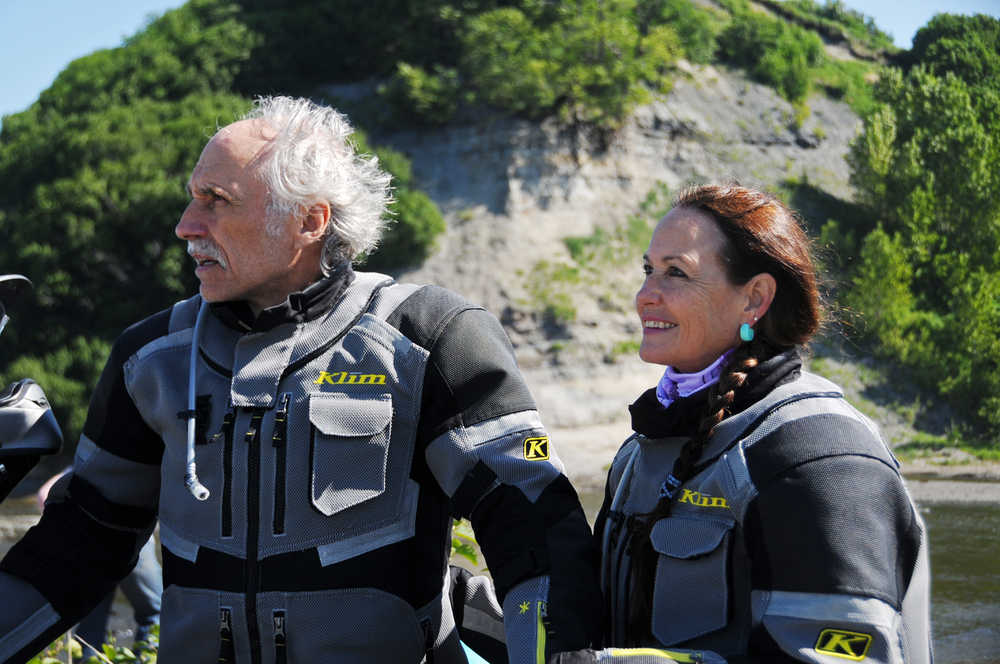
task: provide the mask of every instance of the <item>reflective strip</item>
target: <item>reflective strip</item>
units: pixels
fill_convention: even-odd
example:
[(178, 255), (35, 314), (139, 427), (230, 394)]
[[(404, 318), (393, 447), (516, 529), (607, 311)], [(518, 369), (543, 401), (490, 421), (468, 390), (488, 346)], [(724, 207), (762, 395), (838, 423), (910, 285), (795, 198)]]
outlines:
[(613, 657), (631, 657), (642, 656), (683, 663), (700, 661), (692, 658), (689, 654), (685, 653), (647, 648), (636, 648), (634, 649), (609, 649), (607, 652)]
[(153, 509), (157, 501), (160, 482), (160, 465), (141, 463), (126, 459), (103, 449), (85, 435), (81, 435), (77, 449), (73, 467), (73, 473), (96, 488), (104, 499), (113, 504), (125, 505), (147, 509)]
[(883, 601), (873, 598), (860, 596), (778, 591), (770, 591), (770, 598), (764, 611), (764, 615), (797, 618), (816, 621), (862, 623), (876, 625), (891, 629), (895, 627), (898, 614), (893, 607)]
[(824, 415), (837, 414), (851, 419), (860, 421), (869, 429), (876, 440), (881, 440), (879, 433), (870, 420), (859, 413), (848, 402), (841, 398), (819, 397), (821, 398), (807, 398), (793, 402), (779, 408), (773, 413), (742, 441), (743, 446), (749, 447), (788, 422), (815, 415)]
[(199, 549), (199, 545), (184, 538), (175, 533), (167, 524), (162, 521), (160, 523), (160, 536), (161, 544), (173, 554), (192, 563), (196, 562)]
[(597, 661), (622, 664), (656, 664), (660, 662), (676, 662), (682, 664), (694, 663), (705, 664), (725, 664), (726, 660), (715, 652), (709, 651), (680, 651), (650, 648), (638, 648), (624, 649), (610, 648), (597, 653)]
[(547, 603), (539, 600), (536, 605), (537, 619), (536, 644), (536, 664), (546, 664), (546, 658), (545, 653), (546, 649), (546, 631), (544, 619), (547, 615)]
[(6, 662), (40, 635), (59, 621), (59, 615), (50, 604), (46, 603), (23, 622), (4, 636), (0, 637), (0, 661)]
[(718, 446), (724, 447), (737, 438), (741, 433), (770, 408), (782, 400), (804, 393), (835, 393), (842, 396), (842, 390), (835, 384), (823, 378), (803, 371), (799, 379), (779, 386), (770, 392), (767, 397), (749, 407), (740, 413), (723, 420), (716, 428), (712, 438), (701, 458), (709, 458), (719, 451)]
[(412, 480), (408, 480), (403, 499), (403, 505), (397, 521), (379, 529), (357, 536), (317, 547), (317, 552), (322, 566), (327, 566), (353, 558), (378, 548), (412, 537), (416, 531), (415, 526), (419, 493), (419, 485)]
[(786, 653), (804, 653), (814, 661), (825, 661), (831, 657), (900, 664), (904, 661), (902, 650), (902, 622), (898, 613), (888, 604), (880, 600), (862, 596), (772, 591), (762, 619), (762, 625), (777, 645)]
[(544, 437), (544, 428), (536, 410), (527, 410), (491, 419), (466, 427), (456, 427), (439, 436), (428, 445), (425, 455), (428, 465), (444, 492), (451, 497), (476, 463), (481, 460), (497, 475), (501, 483), (521, 488), (531, 501), (535, 500), (549, 483), (565, 471), (562, 464), (549, 444), (549, 459), (536, 461), (524, 459), (524, 438), (535, 436), (537, 431)]

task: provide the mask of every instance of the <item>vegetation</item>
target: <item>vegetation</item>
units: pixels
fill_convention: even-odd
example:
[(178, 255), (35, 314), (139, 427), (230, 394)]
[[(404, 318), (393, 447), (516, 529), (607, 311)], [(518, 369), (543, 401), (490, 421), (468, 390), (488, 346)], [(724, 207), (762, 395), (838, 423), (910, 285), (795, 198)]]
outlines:
[[(173, 229), (187, 201), (184, 184), (205, 142), (217, 129), (248, 110), (251, 101), (235, 86), (261, 36), (238, 19), (237, 6), (212, 0), (194, 0), (165, 14), (118, 48), (99, 51), (72, 62), (27, 111), (5, 117), (0, 142), (0, 260), (5, 272), (28, 274), (35, 284), (34, 293), (17, 309), (0, 351), (0, 370), (8, 381), (30, 375), (44, 385), (71, 448), (84, 423), (88, 397), (106, 358), (110, 342), (130, 323), (164, 308), (195, 291), (196, 283), (182, 244), (173, 237)], [(356, 137), (361, 150), (375, 153), (395, 178), (394, 227), (382, 249), (368, 258), (373, 269), (392, 270), (424, 260), (445, 226), (439, 210), (414, 183), (408, 159), (398, 152), (370, 146), (362, 133)]]
[(719, 53), (721, 58), (728, 63), (745, 68), (755, 78), (773, 87), (781, 94), (792, 102), (803, 102), (810, 92), (813, 68), (820, 64), (823, 57), (823, 43), (815, 33), (781, 20), (772, 18), (753, 10), (745, 3), (731, 3), (734, 8), (733, 18), (719, 39)]
[(803, 26), (816, 31), (830, 39), (848, 41), (855, 49), (859, 47), (872, 53), (896, 51), (891, 36), (878, 28), (872, 18), (849, 8), (839, 0), (826, 0), (822, 5), (813, 0), (763, 0), (764, 5)]
[(972, 421), (980, 434), (1000, 432), (1000, 249), (1000, 116), (996, 111), (1000, 95), (1000, 21), (983, 16), (967, 17), (939, 15), (918, 32), (907, 71), (888, 70), (875, 87), (876, 108), (866, 119), (864, 129), (849, 157), (860, 199), (878, 225), (861, 241), (859, 265), (852, 271), (845, 303), (862, 314), (865, 333), (880, 353), (909, 367), (916, 378)]
[[(248, 108), (252, 96), (265, 91), (325, 97), (330, 82), (373, 81), (368, 113), (358, 114), (377, 132), (382, 121), (436, 124), (486, 106), (529, 118), (554, 117), (614, 130), (636, 105), (669, 88), (678, 58), (740, 66), (796, 104), (796, 124), (808, 115), (808, 96), (818, 91), (847, 101), (866, 121), (850, 157), (859, 205), (834, 205), (817, 231), (831, 251), (826, 264), (844, 276), (834, 295), (858, 316), (857, 327), (879, 353), (900, 362), (962, 412), (986, 435), (1000, 431), (1000, 374), (997, 370), (1000, 285), (997, 103), (1000, 93), (1000, 32), (996, 18), (939, 15), (917, 34), (912, 50), (894, 56), (873, 86), (874, 64), (830, 59), (818, 35), (844, 34), (869, 48), (889, 50), (887, 35), (837, 1), (785, 0), (779, 9), (791, 22), (752, 9), (746, 0), (719, 0), (725, 11), (705, 9), (687, 0), (574, 0), (557, 4), (540, 0), (289, 0), (192, 0), (158, 18), (119, 48), (99, 51), (71, 63), (28, 110), (5, 118), (0, 142), (0, 257), (5, 271), (27, 273), (36, 283), (34, 296), (17, 309), (0, 354), (0, 370), (8, 380), (31, 374), (46, 386), (70, 441), (75, 440), (109, 343), (126, 325), (194, 291), (195, 283), (182, 248), (170, 235), (186, 199), (182, 186), (207, 137)], [(617, 261), (643, 229), (633, 220), (619, 228), (567, 240), (570, 261), (535, 265), (530, 298), (549, 321), (563, 326), (576, 317), (575, 290), (595, 288), (594, 266)], [(437, 207), (418, 187), (405, 155), (377, 146), (359, 132), (358, 146), (377, 155), (395, 177), (395, 228), (366, 266), (388, 272), (423, 261), (446, 226)], [(790, 195), (822, 206), (831, 202), (807, 182), (789, 182)], [(324, 58), (314, 57), (317, 43), (324, 44)]]

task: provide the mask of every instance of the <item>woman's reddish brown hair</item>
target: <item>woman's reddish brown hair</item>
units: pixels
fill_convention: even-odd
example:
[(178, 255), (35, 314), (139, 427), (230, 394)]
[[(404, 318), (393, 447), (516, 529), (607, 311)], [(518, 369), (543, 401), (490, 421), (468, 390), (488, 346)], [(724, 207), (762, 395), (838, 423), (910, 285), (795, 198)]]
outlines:
[(819, 328), (823, 317), (816, 272), (811, 256), (811, 243), (801, 226), (797, 215), (774, 196), (762, 191), (735, 185), (704, 185), (687, 189), (674, 200), (674, 207), (691, 207), (705, 211), (713, 217), (727, 240), (722, 259), (732, 284), (743, 284), (756, 274), (768, 272), (776, 279), (777, 286), (775, 297), (768, 311), (755, 326), (755, 331), (768, 344), (779, 348), (805, 344)]

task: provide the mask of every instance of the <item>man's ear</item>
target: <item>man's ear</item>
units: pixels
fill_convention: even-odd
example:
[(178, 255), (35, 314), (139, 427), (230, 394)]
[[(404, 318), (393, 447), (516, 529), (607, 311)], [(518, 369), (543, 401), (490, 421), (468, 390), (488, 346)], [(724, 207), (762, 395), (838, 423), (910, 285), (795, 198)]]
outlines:
[(311, 241), (321, 239), (325, 233), (331, 217), (331, 210), (330, 205), (326, 202), (317, 202), (310, 207), (303, 216), (300, 231), (305, 238)]
[(747, 304), (746, 311), (751, 313), (758, 319), (762, 318), (767, 311), (775, 296), (777, 286), (776, 281), (772, 275), (766, 272), (755, 275), (742, 287), (747, 297)]

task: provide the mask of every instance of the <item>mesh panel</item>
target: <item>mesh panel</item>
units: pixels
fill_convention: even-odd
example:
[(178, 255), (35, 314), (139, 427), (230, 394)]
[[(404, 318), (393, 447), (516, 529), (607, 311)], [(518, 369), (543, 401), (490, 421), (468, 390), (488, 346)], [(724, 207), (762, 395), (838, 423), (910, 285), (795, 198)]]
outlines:
[(512, 588), (505, 598), (503, 606), (504, 611), (506, 640), (510, 662), (537, 662), (537, 651), (540, 638), (544, 639), (544, 633), (539, 634), (539, 627), (542, 615), (545, 614), (548, 597), (549, 577), (543, 576), (527, 580)]
[(313, 394), (309, 401), (310, 420), (315, 428), (312, 441), (312, 503), (324, 514), (328, 516), (381, 494), (386, 485), (386, 468), (390, 435), (391, 405), (387, 399), (371, 400), (349, 399), (341, 395)]
[(549, 443), (549, 460), (526, 460), (525, 441), (532, 438), (545, 437), (545, 430), (536, 429), (515, 432), (476, 447), (476, 455), (496, 473), (501, 483), (520, 488), (532, 502), (536, 501), (544, 489), (562, 473), (562, 466)]
[[(246, 407), (271, 407), (275, 402), (279, 378), (288, 364), (294, 344), (294, 337), (274, 343), (274, 333), (252, 334), (241, 337), (234, 350), (233, 376), (230, 391), (232, 403), (237, 406)], [(279, 330), (286, 326), (279, 326)]]

